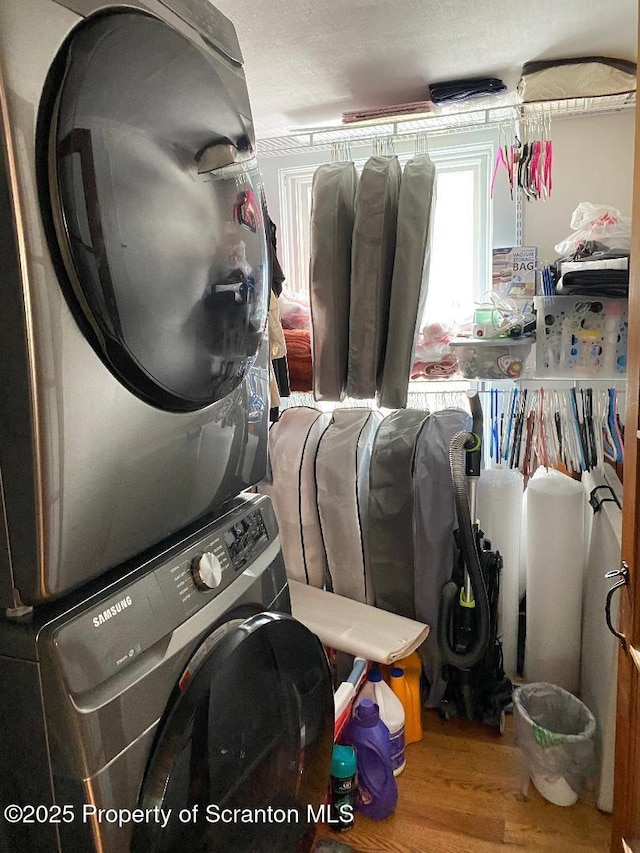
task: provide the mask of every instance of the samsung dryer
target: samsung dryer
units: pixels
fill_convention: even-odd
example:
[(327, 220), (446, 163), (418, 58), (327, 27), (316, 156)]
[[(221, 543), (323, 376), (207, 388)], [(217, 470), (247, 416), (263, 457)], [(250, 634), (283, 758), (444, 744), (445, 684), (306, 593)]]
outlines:
[(163, 851), (276, 851), (284, 853), (307, 849), (327, 789), (333, 740), (333, 702), (329, 664), (319, 639), (289, 615), (290, 602), (273, 511), (268, 497), (255, 495), (235, 500), (233, 508), (198, 534), (187, 536), (87, 598), (72, 594), (59, 602), (37, 608), (32, 623), (0, 622), (0, 731), (0, 806), (4, 815), (0, 830), (7, 850), (83, 853), (159, 853)]
[(0, 549), (0, 606), (32, 605), (59, 597), (199, 519), (214, 515), (224, 503), (261, 478), (265, 469), (268, 420), (268, 351), (265, 339), (269, 278), (261, 185), (254, 150), (254, 135), (241, 55), (233, 25), (205, 0), (3, 0), (0, 4), (0, 295), (0, 446), (2, 518)]

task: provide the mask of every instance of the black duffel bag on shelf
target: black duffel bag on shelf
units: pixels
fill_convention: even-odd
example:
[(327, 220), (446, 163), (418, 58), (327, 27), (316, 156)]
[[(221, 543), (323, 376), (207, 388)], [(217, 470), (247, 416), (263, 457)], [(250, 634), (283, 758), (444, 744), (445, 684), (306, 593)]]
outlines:
[(481, 96), (498, 94), (506, 91), (506, 85), (501, 79), (492, 77), (477, 77), (471, 78), (440, 82), (429, 86), (430, 99), (434, 104), (459, 101)]

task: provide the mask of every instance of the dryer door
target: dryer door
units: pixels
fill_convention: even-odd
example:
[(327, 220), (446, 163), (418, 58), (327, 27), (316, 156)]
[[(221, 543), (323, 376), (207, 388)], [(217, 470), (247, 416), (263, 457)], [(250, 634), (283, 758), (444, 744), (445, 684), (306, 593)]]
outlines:
[(161, 20), (131, 9), (90, 18), (72, 33), (51, 72), (39, 120), (43, 154), (39, 176), (43, 206), (49, 219), (52, 255), (57, 258), (67, 300), (79, 324), (106, 365), (128, 388), (150, 404), (174, 411), (195, 410), (220, 400), (241, 383), (259, 350), (267, 318), (269, 278), (261, 194), (246, 85), (240, 64), (214, 49), (206, 50)]
[(262, 613), (230, 628), (218, 629), (198, 650), (180, 680), (175, 697), (160, 728), (143, 783), (140, 808), (153, 810), (150, 820), (135, 827), (132, 853), (167, 853), (171, 851), (233, 851), (237, 853), (263, 853), (268, 850), (289, 853), (310, 849), (314, 831), (313, 813), (317, 814), (328, 787), (333, 739), (333, 700), (328, 662), (320, 641), (307, 628), (284, 614)]

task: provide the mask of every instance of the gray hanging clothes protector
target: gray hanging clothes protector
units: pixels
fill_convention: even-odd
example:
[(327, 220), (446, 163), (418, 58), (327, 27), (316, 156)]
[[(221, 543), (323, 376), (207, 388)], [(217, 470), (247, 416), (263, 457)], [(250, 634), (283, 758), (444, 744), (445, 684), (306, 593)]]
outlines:
[(260, 483), (257, 490), (271, 497), (279, 529), (283, 557), (288, 578), (320, 588), (324, 586), (326, 575), (326, 558), (319, 518), (316, 497), (315, 458), (319, 441), (331, 418), (330, 414), (308, 407), (294, 407), (284, 411), (277, 422), (272, 425), (269, 432), (269, 452), (272, 483)]
[(392, 274), (395, 252), (398, 206), (402, 173), (397, 157), (391, 156), (373, 156), (366, 162), (359, 180), (356, 195), (356, 207), (352, 249), (347, 396), (357, 399), (374, 399), (383, 363), (387, 334)]
[(382, 419), (382, 413), (364, 408), (341, 408), (334, 410), (331, 422), (320, 439), (316, 456), (316, 478), (318, 509), (325, 548), (332, 591), (345, 597), (368, 604), (373, 604), (374, 596), (370, 573), (365, 532), (368, 526), (369, 490), (369, 473), (371, 453), (376, 432)]
[(376, 606), (405, 617), (415, 619), (414, 582), (415, 551), (413, 526), (414, 506), (413, 468), (417, 442), (428, 417), (428, 412), (409, 409), (394, 411), (385, 417), (377, 432), (371, 457), (369, 503), (369, 522), (367, 530), (368, 548)]
[(313, 176), (310, 228), (310, 248), (311, 254), (309, 274), (312, 333), (313, 389), (315, 400), (340, 401), (343, 397), (346, 384), (349, 340), (349, 323), (352, 238), (354, 224), (357, 175), (353, 162), (337, 162), (321, 165)]
[(380, 405), (387, 408), (404, 408), (407, 404), (408, 383), (427, 296), (436, 195), (436, 169), (428, 154), (422, 154), (410, 160), (404, 167), (399, 197), (396, 244), (390, 296), (389, 321), (382, 372), (378, 387)]

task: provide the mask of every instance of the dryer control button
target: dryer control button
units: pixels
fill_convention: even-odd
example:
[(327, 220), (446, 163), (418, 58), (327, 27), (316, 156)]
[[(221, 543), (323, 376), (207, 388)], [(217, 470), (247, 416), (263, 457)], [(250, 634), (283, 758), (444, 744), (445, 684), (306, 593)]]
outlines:
[(220, 561), (216, 555), (211, 552), (207, 552), (195, 557), (192, 563), (191, 570), (194, 581), (198, 589), (205, 591), (214, 589), (219, 586), (222, 580), (223, 570)]

